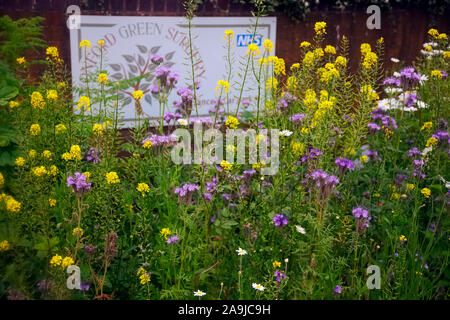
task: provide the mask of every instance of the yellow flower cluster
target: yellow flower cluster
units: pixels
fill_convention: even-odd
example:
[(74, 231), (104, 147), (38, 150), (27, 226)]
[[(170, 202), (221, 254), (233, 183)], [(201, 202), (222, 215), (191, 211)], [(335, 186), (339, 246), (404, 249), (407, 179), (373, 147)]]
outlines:
[(53, 256), (50, 261), (50, 265), (53, 267), (60, 266), (64, 269), (65, 269), (71, 265), (75, 264), (74, 263), (74, 261), (71, 257), (67, 256), (64, 258), (61, 256), (57, 254)]
[(10, 108), (13, 109), (19, 106), (19, 103), (15, 101), (10, 101), (9, 104)]
[(146, 270), (145, 268), (141, 267), (140, 267), (137, 272), (137, 276), (138, 275), (140, 279), (140, 283), (143, 285), (149, 283), (151, 279), (150, 280), (150, 275)]
[(34, 91), (31, 95), (31, 104), (33, 108), (37, 108), (42, 109), (44, 108), (46, 103), (45, 102), (41, 93), (37, 91)]
[(286, 85), (287, 89), (296, 89), (297, 87), (297, 78), (293, 76), (291, 76), (287, 78), (287, 80)]
[(165, 238), (167, 241), (169, 234), (170, 236), (171, 232), (169, 228), (163, 228), (160, 232), (160, 236)]
[(372, 87), (371, 85), (365, 85), (361, 87), (361, 92), (366, 95), (368, 100), (372, 100), (375, 101), (379, 100), (379, 96), (376, 92)]
[(10, 249), (10, 245), (8, 241), (6, 240), (4, 240), (0, 242), (0, 252), (8, 251)]
[(260, 55), (260, 52), (259, 47), (254, 43), (252, 43), (248, 45), (247, 50), (247, 55), (251, 55), (254, 56), (256, 55)]
[(147, 141), (143, 144), (143, 148), (148, 149), (150, 149), (151, 148), (153, 143), (151, 143), (153, 142), (149, 140)]
[(278, 85), (278, 82), (276, 78), (272, 77), (271, 77), (267, 80), (266, 84), (266, 88), (267, 90), (276, 89)]
[(0, 195), (0, 203), (3, 202), (5, 203), (7, 211), (16, 213), (20, 211), (21, 207), (21, 203), (17, 201), (11, 196), (10, 196), (3, 193), (1, 194)]
[(217, 91), (223, 88), (227, 94), (229, 91), (229, 82), (225, 80), (219, 80), (217, 83), (217, 85), (215, 89), (215, 91)]
[(273, 263), (272, 262), (273, 268), (276, 268), (279, 267), (277, 268), (281, 267), (281, 263), (279, 261), (275, 261)]
[(16, 62), (20, 65), (25, 63), (26, 61), (24, 57), (20, 57), (16, 59)]
[(145, 193), (149, 193), (150, 189), (149, 185), (145, 183), (139, 183), (136, 189), (137, 189), (137, 191), (141, 192), (142, 196), (145, 196)]
[(58, 95), (56, 90), (48, 90), (46, 94), (46, 98), (49, 100), (56, 100), (58, 99)]
[(43, 158), (51, 160), (52, 155), (51, 151), (47, 150), (44, 150), (42, 154), (42, 156)]
[(91, 110), (90, 109), (90, 98), (85, 96), (81, 96), (79, 99), (77, 106), (77, 110), (83, 109), (82, 110), (83, 112)]
[(304, 144), (300, 142), (292, 142), (291, 147), (291, 148), (295, 156), (299, 156), (302, 155), (305, 150), (306, 147), (305, 144)]
[(450, 51), (445, 51), (443, 54), (443, 58), (446, 59), (450, 59)]
[(75, 229), (74, 227), (72, 234), (75, 236), (80, 237), (82, 236), (84, 232), (83, 229), (82, 229), (78, 227), (76, 227)]
[(102, 124), (94, 124), (93, 128), (92, 129), (93, 133), (99, 135), (101, 135), (103, 132), (103, 128)]
[(20, 167), (23, 166), (24, 166), (25, 162), (25, 159), (22, 157), (18, 157), (17, 159), (16, 157), (15, 164)]
[(326, 34), (326, 22), (316, 22), (314, 28), (316, 35)]
[(325, 90), (321, 90), (320, 95), (319, 103), (318, 104), (318, 108), (315, 112), (313, 116), (313, 118), (311, 122), (311, 128), (312, 128), (316, 127), (319, 123), (324, 118), (328, 111), (330, 111), (333, 109), (336, 98), (334, 97), (329, 97), (328, 92)]
[(431, 195), (431, 190), (427, 188), (423, 188), (421, 191), (421, 193), (425, 196), (423, 197), (429, 198)]
[(0, 185), (3, 185), (5, 181), (4, 178), (3, 174), (0, 172)]
[(234, 31), (229, 29), (225, 30), (225, 36), (222, 38), (225, 40), (231, 40), (234, 35)]
[(237, 129), (237, 127), (239, 124), (239, 123), (238, 119), (232, 116), (229, 116), (225, 123), (226, 126), (231, 129)]
[(46, 53), (47, 55), (52, 57), (56, 59), (59, 57), (59, 53), (57, 48), (55, 47), (49, 47), (46, 49)]
[(346, 58), (342, 56), (338, 56), (336, 59), (334, 64), (337, 66), (346, 66), (347, 64), (347, 60)]
[(80, 48), (85, 46), (89, 48), (91, 48), (90, 41), (88, 40), (82, 40), (79, 45)]
[(428, 32), (429, 35), (435, 39), (447, 39), (447, 35), (445, 33), (441, 33), (441, 35), (438, 31), (438, 30), (431, 28)]
[(428, 131), (430, 131), (431, 130), (433, 125), (432, 122), (425, 122), (421, 128), (421, 132), (422, 131), (426, 129)]
[(120, 183), (120, 180), (116, 172), (113, 171), (106, 174), (106, 179), (108, 184), (113, 184)]
[(67, 129), (65, 125), (63, 124), (58, 124), (55, 126), (55, 130), (56, 134), (62, 133), (66, 131)]
[(339, 77), (339, 72), (335, 67), (335, 65), (331, 63), (328, 63), (324, 66), (326, 67), (322, 67), (317, 70), (317, 73), (320, 77), (320, 81), (323, 82), (327, 83), (331, 80)]
[(300, 47), (303, 48), (307, 48), (311, 46), (311, 43), (306, 41), (302, 41), (304, 42), (301, 42)]
[(311, 89), (307, 89), (305, 94), (305, 98), (303, 100), (304, 104), (309, 107), (310, 107), (317, 102), (317, 97), (315, 91)]
[(98, 76), (97, 82), (100, 84), (106, 85), (108, 82), (108, 78), (106, 73), (100, 73)]
[(303, 64), (310, 65), (314, 63), (315, 57), (314, 53), (312, 52), (308, 52), (305, 55), (304, 59), (303, 57)]
[(363, 67), (367, 69), (371, 69), (373, 65), (377, 63), (378, 59), (378, 57), (375, 53), (371, 51), (371, 47), (369, 44), (365, 43), (364, 42), (361, 46), (361, 51), (363, 59), (363, 64), (362, 62)]
[(34, 158), (37, 154), (37, 152), (33, 149), (31, 149), (28, 154), (30, 158)]
[(50, 207), (54, 207), (56, 204), (56, 200), (51, 198), (48, 199), (49, 205)]
[(272, 52), (274, 46), (271, 40), (269, 39), (265, 39), (262, 44), (266, 51), (267, 50), (269, 53)]
[(273, 60), (274, 66), (274, 73), (277, 75), (282, 75), (280, 74), (286, 75), (285, 70), (285, 63), (284, 59), (274, 56)]
[(39, 177), (41, 177), (47, 174), (48, 173), (46, 168), (43, 166), (38, 166), (40, 167), (36, 167), (32, 169), (33, 174)]
[(430, 137), (427, 141), (426, 143), (426, 147), (428, 147), (437, 145), (438, 140), (434, 137)]
[(38, 135), (41, 131), (40, 125), (38, 124), (32, 124), (30, 127), (30, 134), (34, 136)]
[(331, 46), (332, 45), (327, 45), (324, 50), (325, 52), (326, 53), (335, 55), (333, 54), (336, 54), (336, 50), (335, 47)]
[(439, 70), (434, 70), (432, 71), (431, 72), (431, 77), (436, 78), (442, 79), (443, 77), (443, 75), (441, 71)]
[(69, 160), (82, 160), (81, 151), (81, 149), (79, 145), (72, 145), (70, 149), (70, 152), (65, 152), (67, 153), (62, 154), (61, 158), (64, 160), (68, 161)]
[(399, 239), (401, 242), (406, 242), (407, 240), (407, 238), (403, 235), (401, 235)]
[(221, 167), (226, 171), (228, 171), (232, 169), (232, 164), (225, 160), (222, 160), (220, 164)]
[(144, 97), (144, 95), (142, 91), (141, 90), (137, 90), (132, 93), (134, 99), (138, 102)]

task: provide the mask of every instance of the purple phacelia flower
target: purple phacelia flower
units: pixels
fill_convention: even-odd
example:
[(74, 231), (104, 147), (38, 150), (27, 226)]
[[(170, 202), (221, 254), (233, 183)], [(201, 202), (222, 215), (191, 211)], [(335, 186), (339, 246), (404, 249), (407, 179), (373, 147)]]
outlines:
[(288, 219), (282, 214), (277, 214), (277, 215), (273, 217), (273, 222), (276, 227), (282, 227), (288, 224)]
[(75, 172), (75, 176), (69, 176), (67, 179), (67, 184), (65, 184), (69, 187), (72, 187), (73, 192), (77, 194), (77, 195), (81, 195), (86, 192), (90, 190), (92, 182), (87, 182), (86, 180), (86, 176), (83, 174), (79, 172)]

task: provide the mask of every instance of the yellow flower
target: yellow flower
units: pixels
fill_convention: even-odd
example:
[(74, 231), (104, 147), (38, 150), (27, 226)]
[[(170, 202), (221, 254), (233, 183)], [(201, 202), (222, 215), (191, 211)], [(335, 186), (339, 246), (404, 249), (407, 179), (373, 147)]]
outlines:
[(338, 56), (335, 61), (335, 65), (338, 66), (346, 66), (347, 64), (347, 60), (346, 58), (342, 56)]
[(406, 184), (407, 189), (412, 190), (414, 190), (415, 186), (414, 184), (408, 184), (410, 183)]
[(97, 82), (100, 84), (106, 85), (108, 82), (108, 78), (106, 73), (100, 73), (98, 76)]
[(225, 36), (223, 38), (224, 40), (231, 39), (232, 39), (232, 38), (234, 35), (234, 31), (229, 29), (225, 30)]
[(57, 58), (59, 57), (58, 49), (55, 47), (48, 47), (46, 50), (46, 54), (50, 56), (51, 56), (56, 59)]
[(0, 242), (0, 252), (7, 251), (10, 249), (10, 245), (8, 241), (6, 240), (2, 240), (4, 241)]
[(443, 54), (444, 59), (450, 59), (450, 51), (445, 51)]
[(366, 69), (370, 69), (378, 60), (378, 56), (373, 52), (368, 52), (364, 57), (363, 65)]
[(88, 40), (82, 40), (79, 45), (80, 48), (86, 46), (89, 48), (91, 48), (90, 41)]
[(48, 199), (49, 205), (50, 207), (54, 207), (56, 204), (56, 200), (51, 198)]
[(23, 166), (24, 166), (25, 162), (25, 159), (22, 157), (18, 157), (17, 159), (16, 157), (15, 164), (20, 167)]
[(0, 172), (0, 185), (3, 185), (5, 181), (4, 178), (3, 174)]
[(14, 108), (19, 106), (19, 103), (15, 101), (10, 101), (9, 104), (10, 108), (13, 109), (14, 109)]
[(51, 159), (52, 154), (51, 151), (47, 150), (44, 150), (42, 154), (43, 157), (47, 159)]
[(274, 268), (281, 267), (281, 263), (279, 261), (275, 261), (272, 263), (273, 267)]
[(447, 35), (445, 33), (441, 33), (440, 35), (439, 33), (438, 39), (447, 39)]
[(316, 22), (315, 25), (314, 29), (317, 35), (326, 34), (326, 22)]
[(142, 196), (145, 196), (145, 193), (149, 193), (150, 189), (149, 185), (145, 183), (139, 183), (136, 189), (137, 189), (137, 191), (141, 192)]
[(160, 236), (165, 238), (167, 241), (169, 234), (170, 236), (171, 232), (169, 228), (163, 228), (160, 232)]
[(149, 140), (147, 141), (143, 144), (143, 148), (148, 149), (150, 149), (152, 146), (152, 141)]
[(371, 48), (370, 44), (366, 43), (362, 43), (360, 48), (361, 50), (362, 55), (364, 56), (368, 53), (371, 52)]
[(11, 212), (15, 212), (16, 213), (20, 211), (21, 207), (21, 203), (17, 201), (12, 197), (11, 196), (7, 196), (6, 199), (6, 210)]
[(300, 45), (301, 48), (307, 48), (311, 46), (311, 43), (306, 41), (303, 41)]
[(276, 75), (280, 75), (281, 74), (285, 75), (285, 63), (284, 59), (280, 58), (277, 58), (274, 63), (274, 72)]
[(41, 93), (37, 91), (36, 91), (31, 94), (31, 104), (33, 108), (36, 108), (43, 109), (46, 103), (45, 102)]
[(226, 171), (228, 171), (232, 169), (232, 164), (225, 160), (222, 160), (220, 164), (221, 167)]
[(82, 173), (82, 174), (86, 176), (86, 180), (88, 181), (89, 179), (90, 181), (91, 173), (87, 171)]
[(58, 88), (62, 88), (66, 87), (66, 83), (64, 82), (58, 82)]
[(55, 267), (61, 265), (62, 259), (63, 258), (59, 255), (57, 254), (53, 256), (50, 261), (50, 265), (53, 267)]
[(431, 76), (434, 77), (436, 77), (440, 79), (444, 78), (443, 77), (443, 75), (441, 71), (439, 70), (434, 70), (431, 72)]
[(224, 89), (227, 94), (229, 90), (229, 83), (228, 81), (220, 80), (217, 82), (217, 85), (215, 89), (215, 91), (216, 91), (222, 88)]
[(336, 54), (336, 50), (335, 47), (331, 46), (332, 45), (327, 45), (324, 50), (325, 52), (326, 53), (335, 55), (333, 54)]
[(319, 58), (324, 56), (324, 52), (322, 48), (318, 48), (314, 50), (313, 53), (315, 58)]
[(31, 149), (28, 154), (30, 158), (34, 158), (36, 156), (37, 152), (33, 149)]
[(254, 43), (252, 43), (248, 45), (247, 50), (247, 55), (251, 55), (254, 56), (256, 55), (260, 55), (260, 52), (259, 47)]
[(90, 98), (85, 96), (81, 96), (79, 99), (77, 106), (77, 110), (83, 109), (82, 110), (83, 112), (91, 110), (90, 109)]
[(276, 89), (278, 84), (278, 82), (276, 78), (272, 77), (271, 77), (267, 80), (266, 84), (266, 88), (267, 90), (272, 89)]
[(105, 41), (104, 40), (101, 40), (97, 41), (97, 42), (100, 47), (103, 47), (105, 43)]
[(426, 47), (425, 45), (425, 51), (432, 51), (432, 46), (431, 45), (427, 45)]
[(64, 269), (74, 264), (74, 260), (70, 257), (66, 257), (62, 260), (61, 267)]
[(70, 149), (70, 153), (72, 160), (82, 160), (81, 151), (81, 149), (79, 145), (72, 145)]
[(58, 95), (56, 90), (48, 90), (46, 94), (46, 98), (49, 100), (56, 100), (58, 99)]
[(237, 127), (239, 124), (239, 123), (238, 119), (232, 116), (229, 116), (225, 123), (226, 126), (231, 129), (237, 129)]
[(362, 156), (358, 159), (363, 163), (369, 162), (368, 161), (368, 157), (365, 155)]
[(262, 44), (263, 46), (269, 53), (272, 52), (274, 46), (271, 40), (269, 39), (265, 39)]
[(39, 177), (41, 177), (47, 174), (47, 171), (45, 167), (43, 166), (39, 166), (41, 167), (37, 167), (33, 169), (33, 174)]
[(361, 91), (362, 93), (367, 94), (367, 99), (369, 100), (373, 100), (375, 101), (379, 99), (379, 98), (378, 94), (374, 91), (371, 85), (364, 85), (363, 87), (362, 85)]
[(74, 227), (72, 234), (75, 236), (81, 237), (83, 234), (84, 233), (83, 229), (82, 229), (78, 227), (76, 227), (75, 229)]
[(429, 198), (431, 194), (431, 190), (427, 188), (423, 188), (421, 191), (422, 194), (427, 198)]
[(67, 129), (65, 125), (63, 124), (58, 124), (55, 126), (55, 130), (56, 134), (62, 133), (66, 131)]
[(426, 147), (434, 146), (437, 145), (438, 140), (434, 137), (432, 137), (428, 139), (426, 143)]
[(407, 238), (403, 235), (401, 235), (399, 239), (401, 240), (399, 241), (406, 242), (407, 240)]
[(134, 99), (139, 102), (144, 96), (143, 92), (141, 90), (137, 90), (132, 93)]
[(297, 87), (297, 79), (295, 77), (291, 76), (287, 78), (286, 87), (289, 89), (296, 89)]
[(120, 180), (116, 172), (110, 172), (106, 174), (106, 179), (108, 184), (115, 184), (120, 182)]
[(146, 273), (142, 274), (140, 277), (140, 281), (141, 279), (140, 283), (143, 284), (143, 285), (148, 283), (149, 281), (150, 283), (150, 275)]
[(30, 127), (30, 134), (34, 136), (38, 135), (41, 131), (40, 126), (39, 124), (32, 124)]
[(72, 160), (71, 154), (68, 152), (66, 152), (62, 154), (61, 157), (63, 160), (67, 161)]
[(301, 131), (302, 134), (307, 134), (309, 132), (309, 128), (302, 128)]
[(401, 197), (400, 196), (399, 194), (394, 192), (391, 196), (391, 201), (393, 199), (397, 200)]
[(435, 29), (431, 28), (433, 29), (429, 29), (428, 33), (429, 35), (435, 37), (433, 38), (437, 38), (439, 36), (439, 32)]
[(304, 144), (300, 142), (292, 142), (291, 147), (294, 154), (294, 155), (298, 156), (302, 155), (305, 149), (305, 144)]
[(305, 56), (302, 61), (304, 62), (302, 63), (309, 65), (314, 63), (315, 57), (314, 53), (312, 52), (307, 52), (305, 55)]
[(101, 135), (103, 132), (103, 128), (101, 124), (94, 124), (94, 125), (92, 130), (94, 134)]
[(20, 65), (26, 62), (25, 58), (23, 57), (19, 57), (21, 58), (17, 58), (16, 61), (19, 65)]
[(295, 70), (300, 68), (300, 64), (298, 63), (294, 63), (290, 68), (291, 71)]

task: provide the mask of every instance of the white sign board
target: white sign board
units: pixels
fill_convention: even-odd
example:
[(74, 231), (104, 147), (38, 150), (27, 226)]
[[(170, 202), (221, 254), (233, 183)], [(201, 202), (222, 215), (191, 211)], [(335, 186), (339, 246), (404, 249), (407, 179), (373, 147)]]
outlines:
[[(156, 54), (165, 58), (163, 64), (180, 74), (179, 81), (168, 99), (169, 108), (166, 112), (174, 112), (173, 102), (180, 99), (175, 92), (177, 88), (185, 87), (193, 82), (188, 82), (191, 72), (187, 20), (183, 17), (99, 16), (81, 16), (81, 27), (70, 31), (72, 78), (73, 84), (80, 87), (84, 84), (80, 80), (85, 71), (84, 48), (79, 47), (80, 41), (89, 39), (91, 46), (86, 55), (87, 70), (95, 72), (99, 66), (100, 50), (97, 41), (104, 40), (104, 67), (111, 82), (145, 74), (154, 74), (157, 66), (149, 62), (152, 55)], [(195, 76), (200, 82), (198, 93), (198, 116), (209, 116), (208, 110), (214, 107), (214, 100), (219, 99), (215, 90), (218, 80), (226, 80), (226, 68), (224, 57), (227, 52), (225, 48), (224, 31), (230, 29), (234, 31), (233, 50), (235, 57), (233, 68), (233, 80), (238, 82), (239, 63), (246, 54), (248, 44), (252, 41), (252, 24), (255, 18), (247, 17), (197, 17), (192, 20), (193, 53), (198, 62), (195, 66)], [(135, 104), (130, 94), (135, 90), (142, 90), (146, 95), (141, 101), (143, 112), (155, 120), (159, 114), (159, 102), (151, 94), (150, 89), (153, 84), (152, 80), (139, 82), (139, 88), (133, 87), (121, 93), (128, 98), (123, 110), (124, 122), (127, 127), (133, 126), (135, 115)], [(276, 17), (264, 17), (259, 19), (257, 33), (254, 41), (260, 48), (263, 53), (262, 43), (263, 39), (270, 39), (275, 45), (276, 25)], [(230, 89), (230, 106), (236, 107), (239, 92)], [(251, 87), (253, 74), (250, 69), (245, 89)], [(250, 98), (256, 96), (256, 90), (244, 93), (243, 97)], [(194, 110), (191, 116), (196, 116)]]

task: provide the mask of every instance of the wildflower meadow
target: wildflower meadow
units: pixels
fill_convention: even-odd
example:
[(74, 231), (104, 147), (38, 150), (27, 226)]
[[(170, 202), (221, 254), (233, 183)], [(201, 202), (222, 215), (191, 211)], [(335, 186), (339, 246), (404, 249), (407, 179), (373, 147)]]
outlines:
[[(1, 44), (0, 141), (3, 160), (0, 170), (0, 291), (1, 299), (150, 300), (326, 300), (448, 299), (450, 275), (449, 269), (450, 139), (449, 135), (450, 87), (450, 44), (446, 30), (429, 29), (424, 45), (413, 64), (404, 64), (402, 57), (392, 58), (393, 68), (384, 69), (385, 40), (381, 38), (374, 43), (353, 43), (343, 35), (336, 47), (324, 40), (330, 26), (326, 20), (312, 22), (314, 38), (297, 44), (299, 60), (287, 69), (283, 57), (274, 55), (274, 43), (264, 38), (260, 46), (250, 42), (243, 57), (235, 55), (235, 30), (227, 29), (222, 36), (223, 48), (217, 48), (216, 64), (225, 64), (227, 74), (216, 80), (215, 99), (208, 116), (198, 116), (198, 91), (203, 83), (196, 78), (192, 50), (186, 61), (193, 68), (189, 79), (181, 79), (179, 71), (167, 64), (165, 55), (151, 54), (148, 59), (149, 72), (125, 79), (115, 79), (105, 68), (107, 56), (104, 39), (95, 43), (82, 39), (78, 46), (81, 53), (96, 47), (101, 56), (95, 68), (84, 68), (82, 86), (72, 86), (69, 70), (58, 47), (46, 45), (38, 36), (39, 19), (18, 22), (4, 17), (2, 23), (13, 28), (26, 28), (29, 32)], [(125, 99), (134, 102), (136, 118), (131, 128), (124, 126), (122, 108)], [(349, 51), (351, 47), (359, 48), (359, 68), (350, 71)], [(157, 102), (158, 118), (147, 117), (146, 96)], [(23, 54), (27, 49), (45, 54), (44, 60), (31, 60)], [(257, 6), (251, 21), (255, 35), (261, 12)], [(186, 16), (189, 32), (195, 12), (188, 4)], [(42, 75), (34, 78), (29, 70), (35, 65), (43, 66)], [(146, 80), (150, 84), (143, 89), (133, 90), (135, 83)], [(246, 95), (250, 85), (257, 96)], [(236, 139), (225, 139), (233, 131)], [(177, 100), (168, 99), (175, 92)]]

